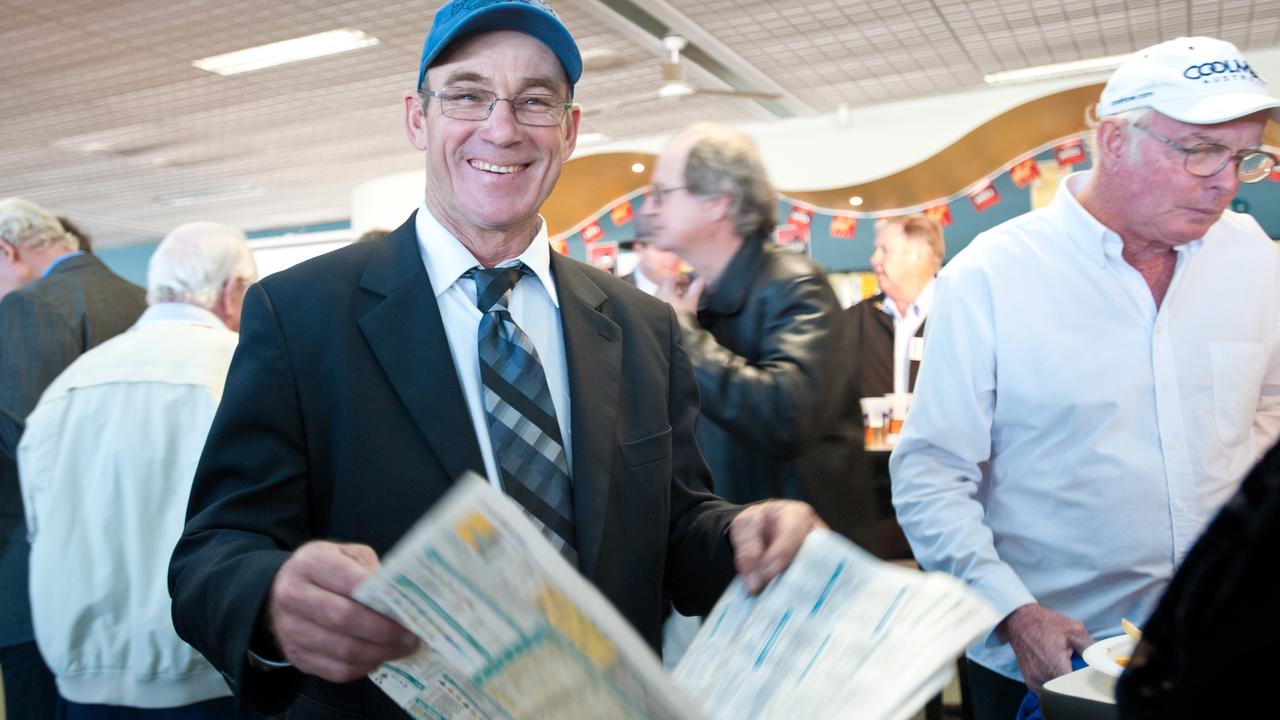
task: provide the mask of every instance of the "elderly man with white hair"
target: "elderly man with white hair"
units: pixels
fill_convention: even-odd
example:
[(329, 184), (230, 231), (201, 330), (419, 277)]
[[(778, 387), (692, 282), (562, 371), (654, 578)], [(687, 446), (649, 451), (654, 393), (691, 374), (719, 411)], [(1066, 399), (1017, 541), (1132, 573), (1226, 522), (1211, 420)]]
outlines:
[(57, 216), (29, 200), (13, 197), (0, 199), (0, 505), (0, 668), (3, 672), (8, 720), (45, 720), (54, 715), (57, 696), (52, 678), (34, 644), (26, 588), (28, 553), (14, 455), (24, 419), (50, 382), (83, 352), (127, 329), (145, 309), (144, 291), (116, 275), (96, 257), (82, 253), (77, 239), (59, 222)]
[(170, 553), (181, 532), (194, 470), (218, 404), (235, 346), (243, 295), (257, 277), (256, 265), (241, 231), (212, 223), (190, 223), (177, 228), (160, 243), (148, 265), (147, 309), (131, 329), (83, 355), (51, 384), (30, 416), (18, 450), (18, 465), (31, 544), (30, 585), (36, 642), (53, 671), (67, 719), (131, 716), (129, 709), (170, 709), (165, 718), (237, 717), (237, 712), (224, 679), (201, 655), (178, 638), (172, 624), (165, 578)]
[(1277, 160), (1260, 145), (1267, 119), (1280, 120), (1280, 103), (1232, 44), (1208, 37), (1174, 39), (1141, 51), (1116, 70), (1100, 97), (1095, 168), (1065, 178), (1052, 204), (982, 233), (940, 273), (912, 410), (891, 460), (894, 506), (916, 557), (926, 569), (953, 573), (988, 598), (1004, 617), (988, 636), (969, 649), (968, 684), (976, 718), (1010, 718), (1036, 701), (1026, 692), (1072, 670), (1072, 655), (1096, 639), (1120, 634), (1122, 618), (1143, 622), (1207, 522), (1240, 485), (1240, 479), (1280, 433), (1280, 252), (1252, 217), (1227, 210), (1241, 183), (1263, 181)]

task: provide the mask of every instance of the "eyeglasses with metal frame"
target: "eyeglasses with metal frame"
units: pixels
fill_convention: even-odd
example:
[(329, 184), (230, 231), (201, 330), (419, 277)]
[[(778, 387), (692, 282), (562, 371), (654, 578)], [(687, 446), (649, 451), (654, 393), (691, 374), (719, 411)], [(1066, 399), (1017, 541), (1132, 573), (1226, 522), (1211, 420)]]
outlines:
[(1237, 164), (1236, 174), (1241, 183), (1249, 184), (1259, 182), (1268, 176), (1277, 163), (1276, 157), (1269, 153), (1258, 149), (1247, 149), (1233, 153), (1230, 147), (1214, 143), (1200, 143), (1190, 147), (1185, 146), (1136, 122), (1133, 126), (1155, 139), (1184, 154), (1184, 167), (1190, 174), (1200, 177), (1213, 177), (1234, 160)]
[(644, 193), (645, 202), (651, 202), (656, 208), (662, 205), (665, 194), (687, 189), (687, 186), (679, 186), (665, 187), (659, 184), (651, 184), (646, 189)]
[(473, 88), (446, 88), (442, 90), (421, 90), (420, 95), (425, 108), (428, 97), (438, 98), (443, 116), (458, 120), (471, 121), (483, 121), (489, 118), (498, 101), (509, 102), (517, 122), (521, 125), (543, 127), (559, 125), (574, 104), (561, 97), (548, 93), (522, 93), (509, 98), (499, 97), (491, 91)]

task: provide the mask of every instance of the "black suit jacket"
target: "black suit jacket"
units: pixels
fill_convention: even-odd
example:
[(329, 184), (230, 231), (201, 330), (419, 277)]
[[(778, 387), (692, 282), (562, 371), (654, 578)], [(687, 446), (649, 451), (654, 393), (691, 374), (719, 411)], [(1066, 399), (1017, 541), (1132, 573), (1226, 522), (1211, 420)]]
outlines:
[(27, 586), (28, 546), (16, 465), (13, 460), (26, 416), (30, 413), (49, 384), (81, 354), (129, 328), (146, 308), (145, 291), (115, 274), (93, 255), (79, 255), (63, 259), (45, 276), (7, 294), (0, 304), (0, 410), (9, 416), (0, 421), (0, 647), (33, 640)]
[[(893, 318), (885, 309), (886, 295), (882, 293), (855, 304), (846, 311), (854, 330), (854, 346), (856, 350), (856, 370), (852, 401), (856, 405), (861, 397), (877, 397), (894, 391), (894, 348), (895, 332)], [(913, 391), (920, 364), (919, 360), (910, 360), (907, 390)], [(915, 337), (923, 338), (925, 323), (921, 323)]]
[[(248, 668), (246, 655), (276, 571), (293, 549), (314, 538), (366, 543), (382, 554), (467, 470), (485, 471), (412, 220), (380, 241), (352, 245), (264, 279), (246, 295), (239, 345), (194, 483), (186, 528), (175, 552), (169, 576), (176, 630), (226, 674), (235, 689), (263, 709), (274, 710), (290, 702), (301, 683), (290, 717), (404, 717), (367, 679), (339, 687), (289, 670), (264, 672)], [(709, 474), (693, 439), (698, 403), (693, 376), (671, 308), (607, 274), (552, 253), (570, 381), (574, 497), (581, 570), (655, 648), (659, 645), (661, 603), (666, 597), (686, 613), (706, 613), (732, 577), (732, 554), (726, 528), (738, 509), (711, 495)]]

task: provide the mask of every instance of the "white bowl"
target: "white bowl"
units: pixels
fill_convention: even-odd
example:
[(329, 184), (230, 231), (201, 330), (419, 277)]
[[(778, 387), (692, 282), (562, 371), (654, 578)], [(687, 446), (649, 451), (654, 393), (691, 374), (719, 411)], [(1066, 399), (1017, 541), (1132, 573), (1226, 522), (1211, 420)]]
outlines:
[(1135, 642), (1125, 634), (1098, 641), (1084, 650), (1082, 656), (1085, 662), (1091, 667), (1103, 673), (1117, 678), (1124, 672), (1125, 666), (1118, 663), (1117, 658), (1131, 658), (1135, 648)]

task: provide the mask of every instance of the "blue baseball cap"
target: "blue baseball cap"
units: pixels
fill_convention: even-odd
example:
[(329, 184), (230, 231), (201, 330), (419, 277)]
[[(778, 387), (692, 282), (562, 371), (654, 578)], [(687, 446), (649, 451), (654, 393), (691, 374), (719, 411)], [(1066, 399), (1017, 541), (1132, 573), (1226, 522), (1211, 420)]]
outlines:
[(493, 30), (512, 30), (522, 32), (539, 40), (557, 56), (566, 73), (572, 95), (573, 87), (582, 75), (581, 55), (573, 38), (552, 8), (543, 0), (452, 0), (440, 8), (435, 15), (421, 55), (417, 88), (422, 89), (428, 67), (454, 41), (478, 32)]

